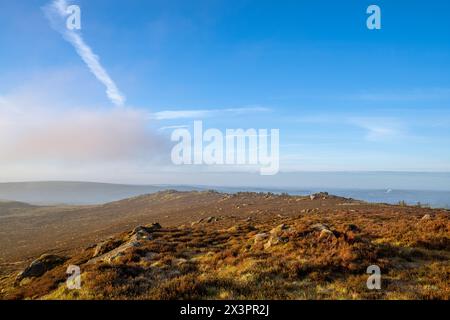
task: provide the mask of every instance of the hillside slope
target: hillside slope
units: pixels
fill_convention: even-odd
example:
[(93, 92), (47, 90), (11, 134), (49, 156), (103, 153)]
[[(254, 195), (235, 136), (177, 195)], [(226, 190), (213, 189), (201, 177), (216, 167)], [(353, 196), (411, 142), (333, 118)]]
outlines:
[[(282, 299), (321, 299), (340, 298), (357, 299), (376, 298), (399, 299), (450, 299), (450, 224), (448, 211), (414, 207), (370, 204), (322, 194), (310, 198), (268, 194), (242, 193), (232, 195), (213, 192), (183, 192), (167, 191), (99, 206), (65, 210), (55, 215), (63, 215), (69, 226), (61, 224), (60, 228), (73, 231), (70, 246), (50, 241), (34, 253), (34, 259), (42, 253), (58, 253), (61, 257), (57, 265), (36, 276), (16, 278), (17, 273), (25, 265), (11, 265), (0, 282), (2, 288), (1, 297), (8, 299), (36, 298), (51, 299)], [(79, 265), (82, 272), (82, 290), (68, 290), (65, 285), (67, 265)], [(374, 264), (382, 269), (382, 290), (371, 291), (366, 288), (367, 267)], [(60, 229), (56, 228), (46, 232), (48, 238)]]

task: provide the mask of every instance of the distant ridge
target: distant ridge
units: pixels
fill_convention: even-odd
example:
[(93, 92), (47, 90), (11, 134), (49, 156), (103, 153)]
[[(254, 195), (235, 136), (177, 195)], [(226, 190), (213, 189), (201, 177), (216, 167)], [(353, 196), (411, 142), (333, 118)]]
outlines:
[[(26, 182), (0, 183), (0, 201), (16, 201), (39, 205), (53, 205), (57, 204), (78, 205), (86, 205), (106, 203), (145, 194), (153, 193), (168, 189), (168, 186), (138, 185), (132, 185), (86, 182), (51, 181), (46, 182)], [(199, 188), (179, 186), (181, 187), (169, 187), (178, 191), (195, 190)]]
[(262, 186), (256, 187), (235, 187), (199, 185), (133, 185), (91, 182), (51, 181), (27, 182), (0, 183), (0, 201), (14, 201), (23, 202), (35, 205), (90, 205), (103, 204), (143, 195), (171, 189), (177, 191), (203, 191), (211, 189), (226, 193), (235, 193), (244, 191), (257, 192), (287, 193), (291, 195), (307, 195), (323, 191), (335, 195), (348, 198), (358, 199), (373, 203), (383, 203), (396, 204), (404, 202), (410, 205), (415, 205), (419, 203), (424, 206), (429, 206), (435, 208), (450, 208), (450, 191), (436, 190), (407, 190), (399, 188), (382, 189), (378, 188), (362, 188), (302, 187), (266, 187)]

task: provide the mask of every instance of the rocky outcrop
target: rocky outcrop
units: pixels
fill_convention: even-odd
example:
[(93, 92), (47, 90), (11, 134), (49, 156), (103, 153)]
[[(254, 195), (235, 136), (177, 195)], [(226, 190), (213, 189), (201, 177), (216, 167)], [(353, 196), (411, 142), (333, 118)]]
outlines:
[(261, 233), (256, 235), (255, 238), (255, 244), (265, 242), (264, 245), (264, 249), (268, 249), (276, 245), (283, 244), (289, 242), (289, 237), (291, 233), (291, 229), (286, 225), (285, 224), (281, 224), (274, 228), (268, 233)]
[(339, 196), (331, 195), (327, 192), (319, 192), (310, 195), (310, 200), (338, 200), (347, 202), (347, 205), (352, 205), (355, 199), (342, 197)]
[(124, 242), (122, 241), (113, 239), (109, 239), (107, 240), (102, 242), (98, 244), (97, 245), (94, 250), (94, 253), (92, 257), (97, 257), (102, 255), (106, 253), (111, 251), (119, 246)]
[[(124, 240), (119, 240), (119, 242), (116, 241), (115, 244), (119, 243), (119, 245), (113, 246), (107, 241), (98, 245), (95, 251), (92, 259), (87, 262), (88, 264), (92, 264), (100, 261), (113, 262), (115, 259), (125, 255), (126, 251), (132, 248), (140, 247), (144, 241), (148, 241), (153, 240), (153, 233), (158, 230), (162, 228), (159, 223), (152, 223), (154, 224), (143, 226), (139, 226), (134, 229), (129, 234)], [(95, 254), (101, 252), (102, 254)]]
[(217, 222), (223, 219), (224, 218), (220, 217), (211, 216), (209, 217), (200, 219), (197, 221), (191, 223), (191, 227), (192, 226), (204, 223), (210, 224), (209, 223)]
[(49, 254), (45, 254), (35, 260), (17, 276), (16, 281), (20, 281), (26, 278), (39, 277), (46, 273), (48, 271), (64, 263), (67, 259), (67, 258), (56, 255)]
[(321, 193), (317, 193), (310, 195), (310, 199), (313, 200), (319, 199), (324, 200), (328, 199), (329, 198), (329, 194), (326, 192), (319, 192)]

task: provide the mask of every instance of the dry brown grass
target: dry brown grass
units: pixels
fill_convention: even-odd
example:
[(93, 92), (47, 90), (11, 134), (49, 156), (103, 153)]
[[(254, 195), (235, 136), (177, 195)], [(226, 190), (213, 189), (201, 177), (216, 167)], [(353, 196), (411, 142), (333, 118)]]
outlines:
[[(163, 228), (152, 233), (152, 240), (142, 241), (141, 246), (131, 248), (112, 262), (85, 263), (93, 256), (94, 248), (80, 249), (66, 264), (80, 264), (82, 271), (82, 290), (70, 291), (64, 287), (65, 271), (63, 266), (50, 271), (40, 278), (15, 286), (4, 279), (3, 297), (10, 299), (36, 298), (53, 299), (450, 299), (450, 224), (448, 211), (414, 207), (358, 204), (347, 207), (338, 203), (349, 202), (338, 198), (311, 201), (306, 198), (243, 193), (235, 196), (212, 194), (218, 204), (212, 210), (223, 212), (218, 222), (203, 222)], [(367, 267), (374, 264), (380, 266), (382, 273), (382, 290), (371, 291), (366, 288)], [(256, 234), (269, 233), (284, 241), (267, 246), (268, 238), (261, 242), (255, 241)], [(110, 241), (116, 246), (127, 241), (130, 233), (122, 233)], [(318, 223), (326, 225), (331, 232), (323, 234), (313, 226)], [(426, 214), (430, 214), (429, 219), (421, 219)], [(217, 210), (218, 206), (229, 210)], [(313, 206), (315, 210), (304, 210)]]

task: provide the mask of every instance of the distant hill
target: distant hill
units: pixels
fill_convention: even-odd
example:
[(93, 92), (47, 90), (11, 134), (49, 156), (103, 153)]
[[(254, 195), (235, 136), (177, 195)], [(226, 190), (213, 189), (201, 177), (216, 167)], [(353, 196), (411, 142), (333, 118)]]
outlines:
[(20, 202), (14, 201), (0, 201), (0, 217), (4, 216), (9, 215), (18, 211), (19, 211), (36, 208), (36, 207), (27, 203)]
[[(40, 205), (53, 205), (57, 204), (80, 205), (100, 204), (115, 201), (140, 195), (154, 193), (169, 188), (165, 186), (137, 185), (128, 185), (86, 182), (20, 182), (16, 183), (0, 183), (0, 200), (11, 201), (17, 201)], [(190, 190), (194, 190), (197, 188), (185, 187), (180, 186), (174, 189), (181, 191)]]
[(15, 201), (1, 201), (0, 199), (0, 209), (16, 209), (29, 208), (33, 207), (33, 206), (27, 203)]

